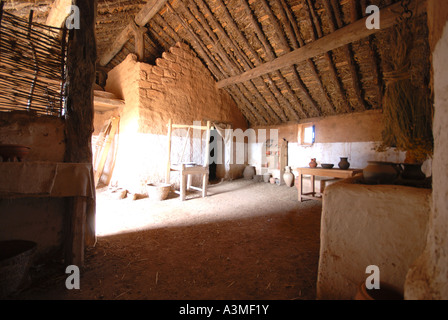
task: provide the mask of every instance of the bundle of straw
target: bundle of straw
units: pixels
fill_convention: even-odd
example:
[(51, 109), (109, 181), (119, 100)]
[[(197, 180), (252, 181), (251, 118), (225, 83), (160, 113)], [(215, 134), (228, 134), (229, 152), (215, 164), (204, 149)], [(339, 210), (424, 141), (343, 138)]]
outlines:
[(413, 42), (413, 26), (407, 20), (403, 20), (395, 26), (390, 34), (391, 54), (389, 63), (390, 71), (384, 73), (384, 79), (386, 86), (383, 101), (383, 110), (384, 122), (383, 141), (377, 151), (382, 151), (390, 147), (394, 146), (401, 151), (406, 151), (413, 158), (408, 161), (420, 163), (432, 155), (433, 147), (432, 124), (432, 106), (429, 91), (424, 88), (415, 86), (411, 78), (410, 70), (412, 62), (410, 58)]

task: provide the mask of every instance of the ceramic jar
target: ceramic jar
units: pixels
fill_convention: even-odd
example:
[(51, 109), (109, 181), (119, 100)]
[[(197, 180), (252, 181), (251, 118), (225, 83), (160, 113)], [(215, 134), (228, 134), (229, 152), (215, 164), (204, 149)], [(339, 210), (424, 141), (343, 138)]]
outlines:
[(312, 158), (310, 163), (309, 164), (310, 167), (313, 168), (317, 167), (317, 165), (316, 158)]
[(272, 175), (270, 173), (266, 173), (264, 174), (263, 175), (263, 181), (267, 183), (271, 182), (270, 181), (270, 179)]
[(285, 171), (283, 175), (283, 179), (288, 187), (292, 187), (293, 185), (294, 179), (294, 175), (291, 171), (291, 167), (290, 166), (286, 166), (285, 169)]
[(350, 163), (348, 162), (348, 158), (346, 157), (341, 157), (339, 162), (338, 165), (340, 169), (346, 170), (350, 167)]
[(402, 178), (406, 180), (423, 180), (427, 177), (426, 176), (421, 169), (421, 164), (417, 164), (403, 163), (402, 165), (403, 167)]
[(394, 182), (398, 177), (400, 173), (400, 168), (398, 164), (389, 162), (373, 161), (368, 161), (368, 165), (363, 170), (363, 175), (364, 179), (367, 183), (374, 184), (390, 184)]
[(243, 172), (243, 175), (244, 179), (249, 180), (253, 179), (256, 173), (255, 171), (255, 167), (253, 166), (247, 165), (249, 166), (246, 166)]

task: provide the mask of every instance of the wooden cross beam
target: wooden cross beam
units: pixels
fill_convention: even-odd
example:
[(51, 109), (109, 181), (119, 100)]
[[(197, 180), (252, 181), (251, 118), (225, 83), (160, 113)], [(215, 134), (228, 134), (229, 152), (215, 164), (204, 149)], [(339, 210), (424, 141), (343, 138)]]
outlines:
[(132, 35), (135, 29), (135, 25), (140, 27), (144, 27), (154, 16), (167, 2), (167, 0), (148, 0), (144, 6), (137, 14), (134, 19), (134, 21), (127, 25), (117, 37), (113, 43), (110, 47), (100, 59), (98, 63), (102, 66), (107, 65), (123, 47)]
[[(366, 21), (368, 17), (366, 17), (337, 30), (330, 34), (266, 63), (243, 73), (217, 82), (217, 87), (221, 88), (238, 83), (247, 81), (275, 71), (287, 67), (297, 64), (306, 60), (333, 50), (340, 47), (365, 38), (378, 32), (393, 26), (396, 22), (396, 18), (401, 14), (402, 10), (400, 2), (381, 9), (380, 13), (381, 17), (381, 29), (368, 29), (366, 26)], [(412, 0), (410, 6), (418, 10), (413, 15), (419, 15), (426, 10), (425, 0)]]

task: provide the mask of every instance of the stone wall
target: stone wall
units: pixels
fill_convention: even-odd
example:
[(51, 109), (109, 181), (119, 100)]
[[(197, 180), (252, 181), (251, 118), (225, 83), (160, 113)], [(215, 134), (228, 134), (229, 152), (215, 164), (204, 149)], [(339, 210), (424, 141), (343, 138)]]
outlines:
[(341, 299), (346, 300), (354, 298), (360, 284), (365, 282), (370, 273), (366, 274), (366, 268), (371, 265), (377, 266), (380, 272), (379, 276), (381, 281), (393, 287), (402, 294), (407, 273), (411, 265), (419, 255), (423, 251), (430, 209), (431, 190), (418, 188), (390, 185), (367, 185), (356, 183), (355, 179), (347, 179), (329, 186), (325, 188), (323, 201), (321, 231), (321, 241), (317, 287), (317, 299)]
[[(247, 129), (247, 123), (233, 100), (225, 91), (216, 88), (214, 79), (188, 46), (179, 43), (157, 59), (155, 65), (138, 62), (136, 56), (131, 54), (119, 65), (109, 72), (105, 90), (112, 93), (125, 100), (125, 107), (121, 110), (117, 157), (111, 183), (136, 192), (143, 192), (145, 184), (164, 181), (166, 169), (167, 149), (167, 125), (170, 119), (175, 124), (187, 124), (191, 125), (195, 122), (205, 125), (207, 120), (218, 123), (232, 124), (232, 128)], [(203, 163), (205, 139), (198, 134), (186, 142), (186, 130), (173, 131), (172, 154), (172, 163), (193, 161), (199, 164)], [(232, 167), (231, 169), (242, 174), (242, 167)], [(176, 185), (177, 179), (173, 172), (173, 180)]]
[(62, 162), (64, 158), (65, 148), (65, 124), (63, 119), (46, 116), (37, 116), (24, 112), (16, 111), (18, 112), (0, 112), (0, 144), (17, 144), (31, 147), (29, 154), (25, 161), (49, 161)]
[[(35, 241), (37, 246), (36, 260), (60, 253), (63, 239), (63, 230), (66, 208), (65, 198), (51, 198), (43, 197), (41, 198), (0, 198), (0, 241), (5, 240), (18, 239)], [(65, 151), (65, 123), (63, 119), (44, 116), (36, 116), (26, 112), (0, 112), (0, 144), (17, 144), (30, 146), (30, 153), (23, 161), (29, 162), (33, 161), (46, 162), (63, 162)], [(33, 184), (33, 177), (29, 176), (29, 183)]]
[(405, 299), (437, 299), (444, 300), (448, 299), (448, 238), (447, 234), (448, 226), (448, 184), (446, 179), (448, 170), (448, 133), (446, 129), (448, 121), (448, 78), (446, 71), (448, 64), (446, 57), (448, 53), (448, 1), (428, 0), (428, 11), (429, 35), (432, 52), (434, 97), (434, 107), (435, 111), (433, 127), (434, 139), (433, 174), (433, 182), (432, 205), (428, 228), (428, 235), (424, 252), (416, 261), (408, 273), (405, 288)]
[[(278, 130), (278, 140), (286, 139), (288, 143), (288, 165), (293, 168), (300, 167), (307, 167), (311, 158), (316, 158), (318, 163), (332, 163), (337, 167), (341, 157), (348, 157), (351, 168), (365, 168), (369, 161), (388, 161), (400, 163), (405, 160), (405, 153), (397, 151), (393, 148), (381, 153), (375, 150), (381, 140), (382, 127), (382, 113), (378, 111), (366, 111), (362, 112), (312, 119), (301, 122), (269, 127), (261, 127), (253, 128), (256, 132), (260, 129), (265, 129), (269, 137), (269, 130)], [(258, 140), (249, 146), (249, 163), (255, 166), (259, 172), (264, 161), (263, 156), (263, 142)], [(299, 135), (298, 128), (304, 123), (312, 123), (315, 127), (315, 141), (313, 145), (301, 145), (298, 140)], [(431, 160), (427, 160), (421, 168), (429, 177), (431, 174)]]

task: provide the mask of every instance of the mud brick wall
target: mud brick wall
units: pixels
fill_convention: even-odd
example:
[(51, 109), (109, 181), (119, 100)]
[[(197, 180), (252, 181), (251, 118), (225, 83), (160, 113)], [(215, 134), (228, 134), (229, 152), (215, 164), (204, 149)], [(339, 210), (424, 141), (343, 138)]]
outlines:
[[(138, 192), (142, 192), (145, 184), (164, 181), (167, 155), (167, 125), (170, 118), (174, 124), (191, 124), (198, 122), (205, 126), (207, 120), (218, 123), (228, 123), (235, 129), (239, 128), (245, 130), (247, 126), (247, 122), (228, 93), (216, 88), (215, 81), (202, 62), (186, 44), (178, 43), (156, 60), (155, 65), (138, 62), (136, 55), (130, 54), (124, 61), (109, 72), (105, 90), (113, 93), (125, 100), (125, 107), (121, 110), (117, 158), (111, 183)], [(205, 130), (203, 138), (190, 132), (191, 140), (185, 141), (186, 131), (178, 130), (173, 134), (171, 159), (173, 163), (184, 161), (192, 161), (199, 164), (203, 163), (205, 142)], [(242, 175), (243, 165), (235, 165), (230, 168), (232, 179)], [(178, 179), (173, 172), (173, 184), (178, 185)], [(199, 179), (193, 179), (193, 186), (197, 183)], [(223, 174), (223, 170), (217, 170)]]

